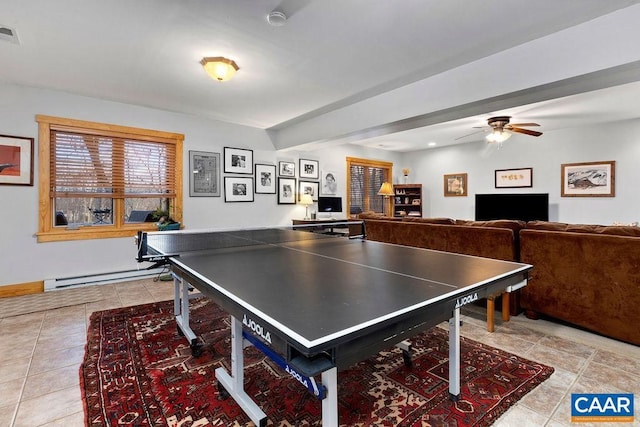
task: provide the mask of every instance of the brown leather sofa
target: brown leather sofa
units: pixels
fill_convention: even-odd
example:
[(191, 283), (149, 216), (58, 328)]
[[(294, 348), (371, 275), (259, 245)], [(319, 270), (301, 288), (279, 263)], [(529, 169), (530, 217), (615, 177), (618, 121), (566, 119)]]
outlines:
[(530, 318), (543, 314), (622, 341), (640, 345), (640, 235), (640, 227), (619, 226), (577, 225), (547, 222), (529, 222), (520, 233), (520, 261), (534, 265), (528, 286), (522, 289), (520, 304)]
[[(535, 221), (526, 223), (519, 221), (469, 221), (444, 218), (392, 218), (363, 214), (360, 218), (365, 220), (367, 238), (380, 241), (526, 263), (534, 266), (527, 286), (516, 293), (510, 295), (511, 314), (518, 314), (523, 308), (528, 317), (535, 318), (545, 315), (618, 340), (640, 345), (640, 227), (585, 225)], [(493, 300), (488, 300), (487, 305), (488, 330), (493, 330)], [(503, 319), (508, 320), (508, 314), (503, 309)]]
[[(388, 218), (373, 214), (361, 214), (359, 219), (364, 219), (367, 239), (384, 242), (444, 251), (511, 261), (517, 261), (519, 253), (518, 240), (518, 231), (526, 224), (521, 221), (504, 220), (494, 221), (477, 221), (455, 220), (447, 218)], [(507, 322), (511, 313), (516, 313), (508, 307), (517, 307), (516, 296), (512, 296), (513, 302), (508, 295), (502, 298), (502, 319)], [(492, 332), (494, 328), (494, 312), (495, 300), (499, 295), (495, 295), (487, 299), (487, 329)]]

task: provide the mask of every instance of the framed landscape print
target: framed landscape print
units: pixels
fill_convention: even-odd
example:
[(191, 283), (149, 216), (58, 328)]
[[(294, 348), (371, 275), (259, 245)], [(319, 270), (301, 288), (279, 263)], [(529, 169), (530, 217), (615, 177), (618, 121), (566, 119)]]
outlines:
[(228, 147), (224, 147), (224, 173), (247, 174), (253, 174), (253, 150)]
[(459, 173), (457, 174), (448, 174), (444, 175), (444, 196), (446, 197), (467, 196), (467, 173)]
[(281, 161), (279, 163), (279, 175), (282, 176), (291, 177), (295, 177), (295, 163), (293, 162)]
[(495, 170), (495, 188), (521, 188), (532, 187), (532, 168), (522, 168), (520, 169), (513, 169)]
[(296, 178), (286, 178), (278, 177), (278, 204), (296, 204), (296, 198), (295, 194), (296, 190)]
[(276, 165), (260, 164), (255, 164), (255, 173), (256, 185), (255, 194), (276, 194), (276, 181), (275, 177), (276, 173)]
[(561, 197), (615, 197), (615, 161), (602, 161), (600, 162), (594, 162), (563, 164), (561, 166), (561, 176), (562, 180)]
[(220, 197), (220, 153), (205, 152), (199, 151), (189, 151), (189, 167), (190, 169), (189, 196), (194, 197)]
[(302, 200), (301, 199), (302, 195), (307, 194), (312, 196), (313, 201), (318, 201), (318, 194), (319, 184), (318, 182), (304, 181), (300, 180), (299, 183), (298, 201)]
[(0, 185), (22, 185), (33, 186), (34, 142), (33, 138), (4, 135), (0, 135)]
[(319, 179), (319, 162), (314, 160), (300, 159), (299, 161), (300, 165), (300, 169), (299, 176), (300, 178), (313, 179)]
[(225, 176), (225, 202), (253, 202), (254, 200), (253, 177), (233, 177)]

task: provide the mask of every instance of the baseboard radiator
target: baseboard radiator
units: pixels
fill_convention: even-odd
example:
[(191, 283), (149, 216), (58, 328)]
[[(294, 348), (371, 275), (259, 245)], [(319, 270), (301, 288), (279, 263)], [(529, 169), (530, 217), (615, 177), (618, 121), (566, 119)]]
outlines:
[(107, 273), (63, 278), (49, 279), (44, 281), (44, 292), (49, 291), (65, 289), (93, 285), (97, 285), (121, 282), (141, 279), (151, 277), (155, 277), (169, 272), (162, 267), (157, 268), (140, 270), (131, 270)]

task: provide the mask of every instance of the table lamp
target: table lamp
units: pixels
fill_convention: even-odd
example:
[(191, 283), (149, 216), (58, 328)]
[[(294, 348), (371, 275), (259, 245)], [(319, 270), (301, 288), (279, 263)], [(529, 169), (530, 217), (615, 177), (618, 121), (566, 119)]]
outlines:
[(308, 220), (310, 219), (309, 214), (309, 206), (313, 204), (314, 202), (311, 195), (309, 194), (303, 194), (300, 200), (300, 204), (305, 205), (306, 209), (306, 214), (304, 219)]

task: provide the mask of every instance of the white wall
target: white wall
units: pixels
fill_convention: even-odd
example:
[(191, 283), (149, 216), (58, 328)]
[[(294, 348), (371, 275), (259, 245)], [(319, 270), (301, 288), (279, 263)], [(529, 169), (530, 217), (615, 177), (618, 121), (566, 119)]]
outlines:
[[(182, 114), (88, 98), (52, 91), (0, 83), (0, 134), (35, 138), (34, 186), (0, 186), (0, 225), (0, 286), (48, 279), (127, 270), (148, 266), (135, 262), (135, 247), (133, 238), (121, 238), (80, 241), (37, 243), (35, 235), (38, 229), (38, 172), (37, 139), (38, 131), (35, 115), (40, 114), (181, 133), (185, 135), (183, 159), (184, 164), (183, 217), (185, 226), (190, 229), (226, 228), (291, 224), (291, 219), (305, 217), (305, 208), (300, 205), (278, 205), (276, 195), (254, 194), (254, 203), (224, 203), (224, 194), (220, 197), (189, 197), (188, 150), (222, 152), (224, 147), (248, 148), (254, 150), (254, 162), (274, 164), (281, 160), (294, 161), (297, 167), (299, 158), (319, 160), (321, 170), (335, 170), (338, 174), (338, 183), (346, 180), (345, 156), (388, 159), (387, 153), (353, 147), (340, 147), (321, 150), (312, 153), (291, 151), (277, 153), (265, 131)], [(338, 194), (345, 198), (346, 189), (342, 183)]]
[[(423, 183), (424, 217), (441, 216), (470, 219), (474, 217), (474, 194), (479, 193), (510, 192), (494, 189), (494, 169), (533, 167), (533, 189), (516, 189), (514, 192), (549, 192), (551, 205), (550, 220), (566, 222), (610, 224), (615, 221), (632, 222), (640, 220), (640, 204), (634, 184), (640, 181), (640, 120), (603, 126), (547, 132), (540, 138), (515, 136), (504, 144), (502, 149), (485, 156), (483, 141), (455, 147), (400, 154), (352, 146), (336, 146), (311, 152), (275, 151), (265, 131), (197, 117), (38, 89), (0, 83), (0, 134), (33, 137), (36, 141), (35, 171), (38, 171), (36, 114), (42, 114), (153, 129), (184, 134), (184, 224), (189, 229), (246, 227), (290, 224), (291, 219), (304, 217), (305, 209), (302, 205), (278, 205), (276, 195), (255, 194), (253, 203), (225, 203), (223, 198), (188, 198), (188, 150), (223, 152), (224, 146), (253, 149), (255, 162), (277, 164), (281, 160), (298, 162), (299, 158), (319, 160), (321, 170), (331, 170), (337, 173), (339, 196), (346, 197), (346, 157), (350, 156), (394, 162), (394, 183), (400, 183), (402, 167), (411, 167), (411, 182)], [(38, 186), (36, 172), (34, 186), (0, 186), (0, 224), (0, 286), (56, 278), (134, 269), (142, 266), (135, 262), (135, 248), (132, 238), (61, 242), (37, 243), (34, 233), (38, 230)], [(560, 198), (560, 164), (565, 163), (616, 159), (616, 198)], [(443, 173), (467, 172), (469, 177), (468, 197), (443, 197)]]
[[(394, 168), (411, 167), (411, 182), (423, 183), (423, 217), (447, 217), (463, 219), (473, 219), (475, 194), (486, 193), (549, 193), (551, 221), (592, 224), (611, 224), (615, 222), (640, 222), (640, 198), (634, 183), (640, 182), (640, 119), (618, 123), (545, 132), (540, 138), (516, 135), (504, 143), (501, 149), (488, 152), (486, 143), (481, 141), (454, 147), (445, 147), (406, 154)], [(615, 197), (561, 197), (561, 163), (616, 160), (615, 187)], [(494, 185), (494, 171), (498, 169), (533, 168), (533, 188), (496, 189)], [(443, 174), (468, 173), (468, 197), (443, 197)]]

